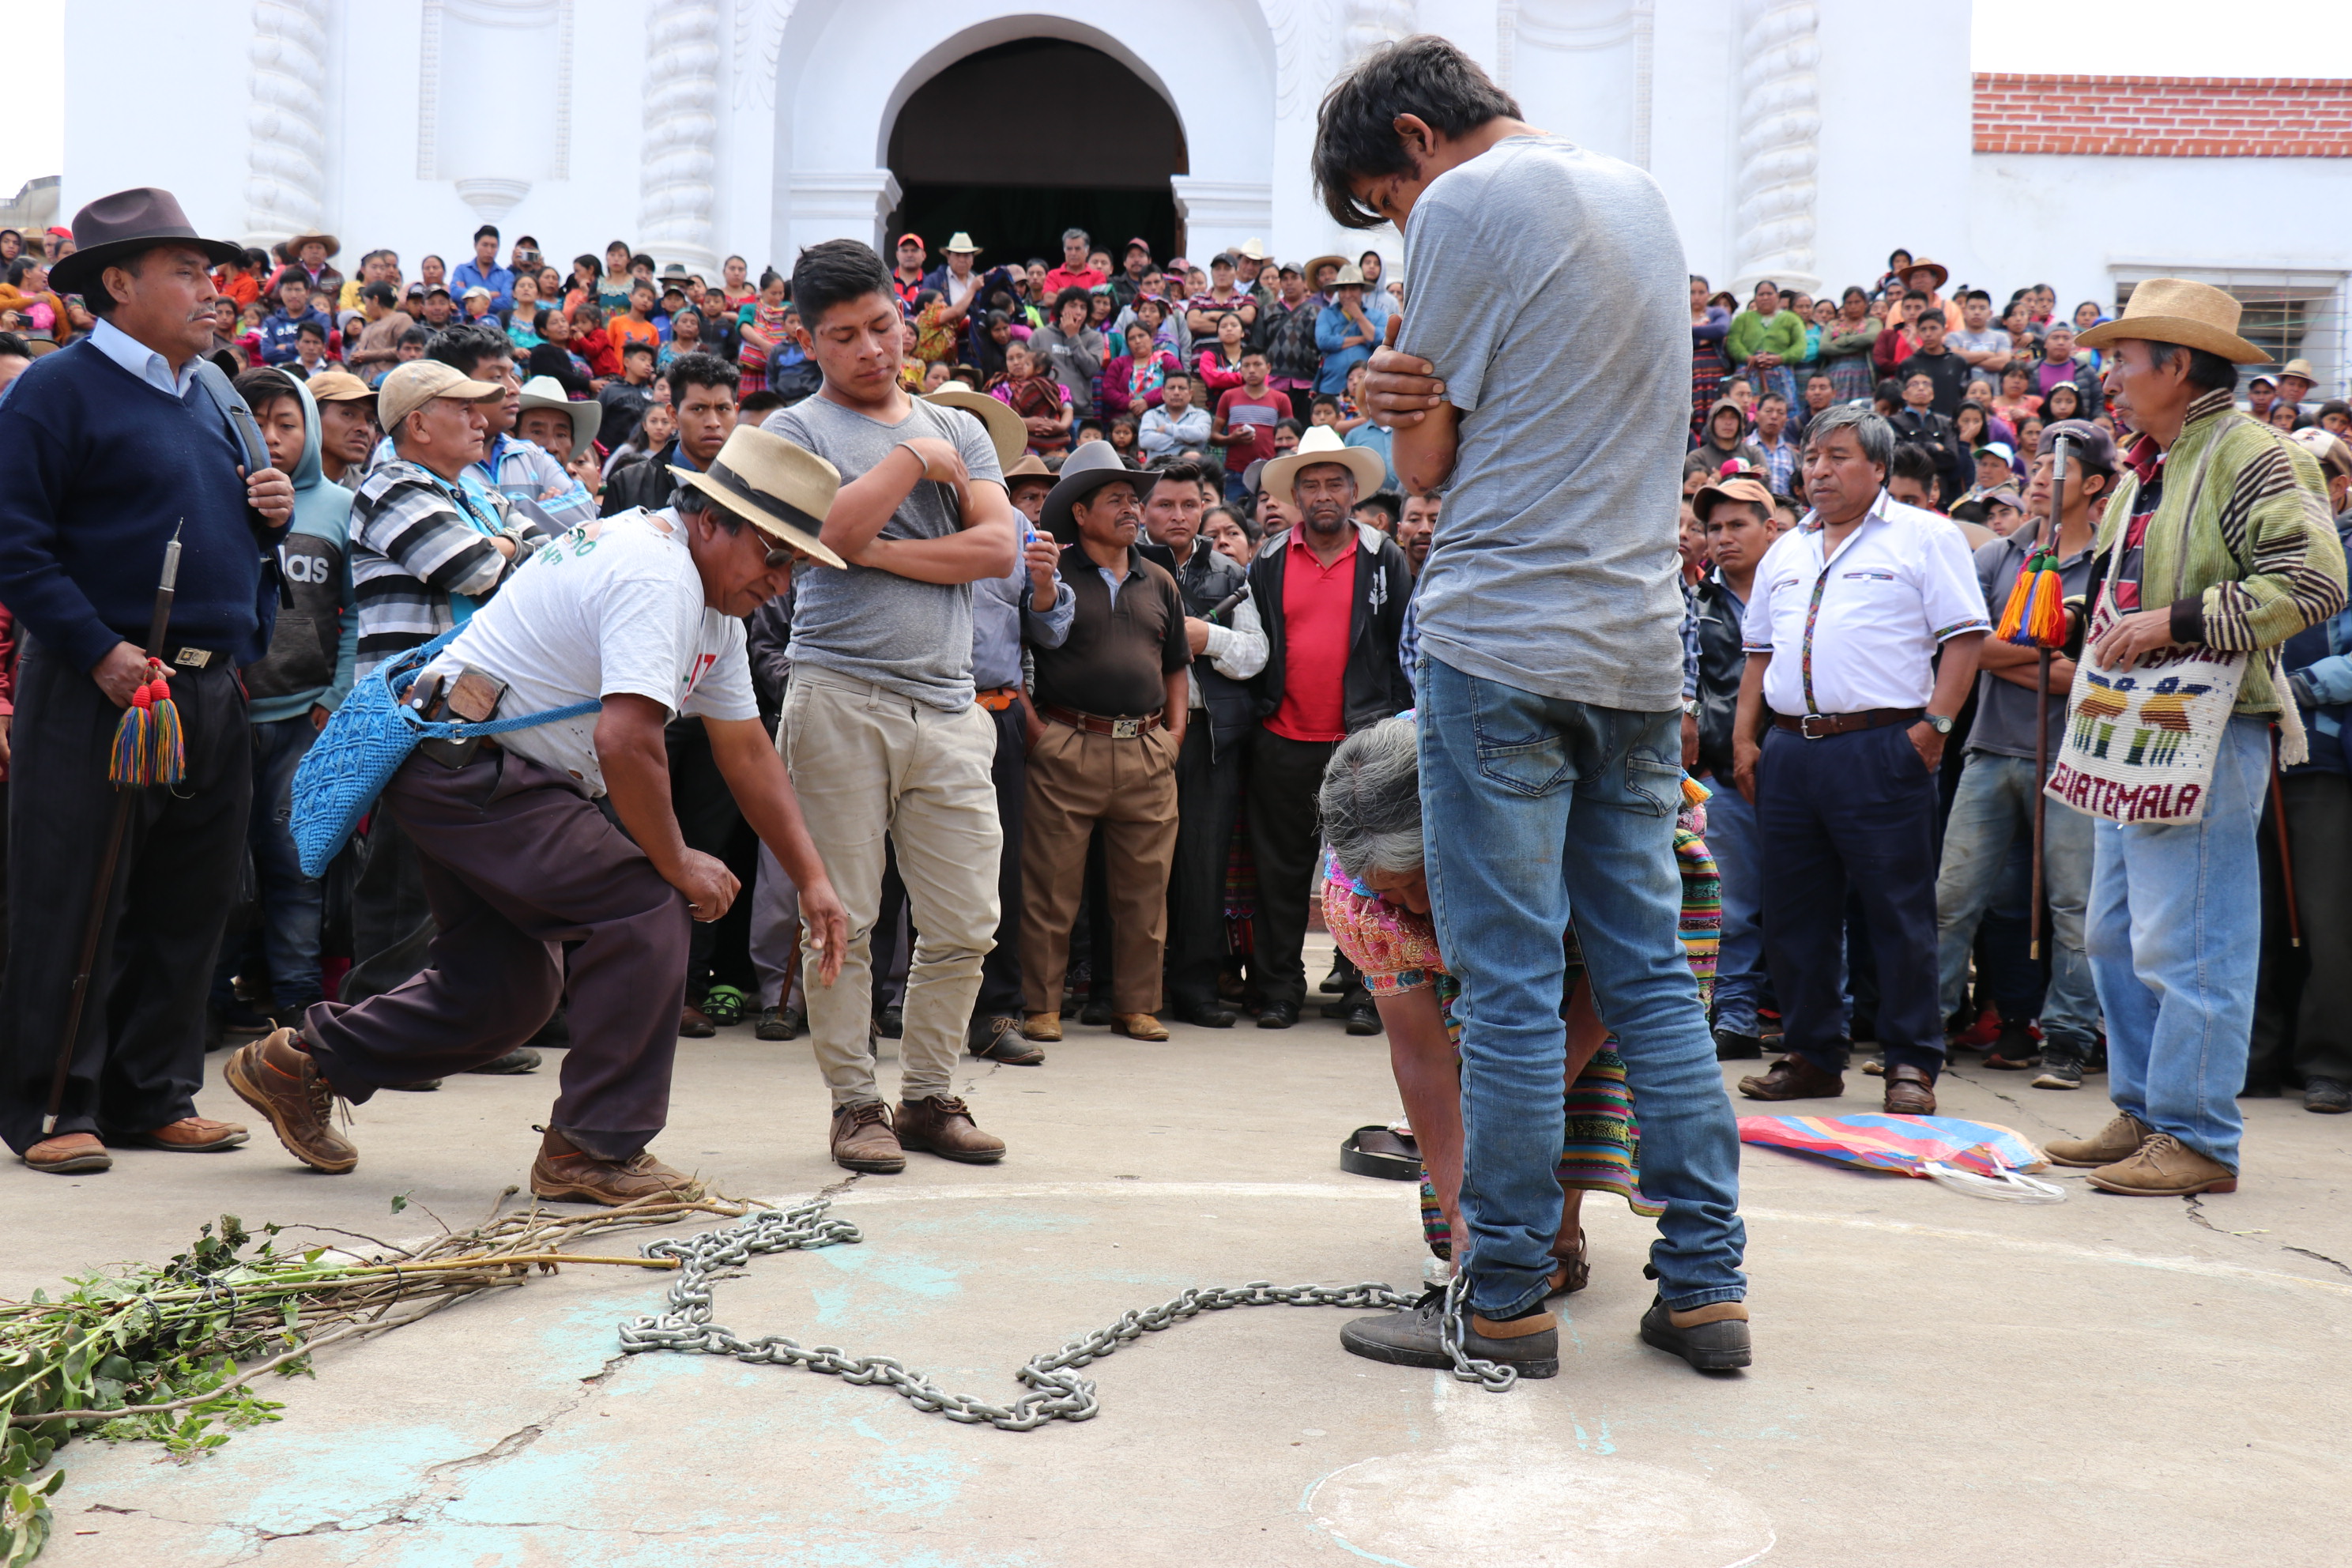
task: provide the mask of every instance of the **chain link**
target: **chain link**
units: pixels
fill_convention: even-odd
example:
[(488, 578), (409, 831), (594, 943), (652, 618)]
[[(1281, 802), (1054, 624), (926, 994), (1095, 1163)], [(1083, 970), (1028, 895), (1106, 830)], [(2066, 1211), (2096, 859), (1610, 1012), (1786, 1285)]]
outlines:
[[(1411, 1309), (1422, 1299), (1404, 1295), (1384, 1283), (1279, 1288), (1262, 1280), (1229, 1288), (1189, 1289), (1167, 1302), (1127, 1312), (1109, 1325), (1029, 1360), (1014, 1376), (1034, 1393), (1007, 1405), (942, 1392), (923, 1374), (887, 1356), (852, 1356), (835, 1346), (806, 1347), (782, 1334), (746, 1339), (712, 1321), (714, 1284), (719, 1272), (741, 1267), (756, 1255), (862, 1242), (862, 1233), (849, 1221), (828, 1217), (830, 1199), (819, 1198), (784, 1211), (762, 1210), (729, 1227), (691, 1237), (654, 1241), (640, 1248), (644, 1257), (677, 1258), (680, 1268), (661, 1313), (627, 1320), (618, 1332), (624, 1352), (667, 1351), (727, 1356), (752, 1364), (797, 1365), (856, 1384), (884, 1384), (921, 1410), (961, 1423), (985, 1423), (1007, 1431), (1031, 1431), (1054, 1420), (1084, 1421), (1099, 1413), (1095, 1384), (1076, 1373), (1138, 1339), (1211, 1310), (1272, 1305), (1337, 1307), (1357, 1310)], [(1465, 1355), (1458, 1280), (1447, 1291), (1443, 1333), (1455, 1378), (1503, 1393), (1517, 1382), (1517, 1370)]]

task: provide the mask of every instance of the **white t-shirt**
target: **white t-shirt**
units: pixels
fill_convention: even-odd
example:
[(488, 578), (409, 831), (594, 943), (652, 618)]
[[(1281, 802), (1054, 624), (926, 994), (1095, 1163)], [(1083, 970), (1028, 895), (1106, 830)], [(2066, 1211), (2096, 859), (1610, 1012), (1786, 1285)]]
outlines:
[[(729, 721), (758, 717), (741, 622), (707, 606), (681, 521), (673, 511), (633, 510), (574, 528), (532, 555), (428, 668), (450, 678), (469, 667), (507, 684), (496, 715), (503, 720), (623, 693), (650, 698), (673, 712)], [(499, 745), (568, 774), (591, 799), (606, 793), (593, 741), (596, 714), (505, 732)]]

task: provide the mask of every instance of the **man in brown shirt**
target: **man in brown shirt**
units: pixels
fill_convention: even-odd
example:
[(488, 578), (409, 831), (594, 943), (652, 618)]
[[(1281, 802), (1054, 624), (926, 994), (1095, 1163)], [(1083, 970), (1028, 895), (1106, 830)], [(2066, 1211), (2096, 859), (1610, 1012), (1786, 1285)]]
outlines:
[(1134, 549), (1143, 514), (1136, 478), (1107, 443), (1088, 443), (1071, 455), (1045, 503), (1041, 521), (1065, 545), (1061, 574), (1076, 598), (1075, 619), (1061, 647), (1034, 649), (1034, 704), (1045, 725), (1028, 757), (1022, 871), (1028, 894), (1020, 926), (1026, 1037), (1045, 1042), (1062, 1039), (1059, 1003), (1090, 836), (1098, 822), (1104, 830), (1115, 976), (1112, 1029), (1137, 1039), (1164, 1040), (1168, 1031), (1153, 1016), (1160, 1005), (1168, 883), (1177, 832), (1175, 764), (1183, 740), (1191, 654), (1181, 596), (1172, 576)]

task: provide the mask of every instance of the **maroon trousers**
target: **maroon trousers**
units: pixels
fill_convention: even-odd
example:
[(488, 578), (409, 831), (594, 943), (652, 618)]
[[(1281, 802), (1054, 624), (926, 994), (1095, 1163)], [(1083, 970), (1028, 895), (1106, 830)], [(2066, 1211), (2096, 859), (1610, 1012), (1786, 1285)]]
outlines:
[(401, 767), (380, 800), (416, 847), (436, 931), (424, 971), (399, 987), (353, 1005), (324, 1001), (309, 1009), (304, 1030), (314, 1058), (335, 1089), (357, 1104), (383, 1087), (458, 1074), (523, 1045), (551, 1016), (568, 985), (562, 944), (579, 942), (569, 962), (571, 1040), (551, 1123), (583, 1151), (608, 1160), (631, 1158), (665, 1126), (688, 954), (689, 919), (682, 896), (657, 874), (643, 853), (562, 774), (514, 753), (480, 743), (466, 765), (453, 768), (419, 751)]

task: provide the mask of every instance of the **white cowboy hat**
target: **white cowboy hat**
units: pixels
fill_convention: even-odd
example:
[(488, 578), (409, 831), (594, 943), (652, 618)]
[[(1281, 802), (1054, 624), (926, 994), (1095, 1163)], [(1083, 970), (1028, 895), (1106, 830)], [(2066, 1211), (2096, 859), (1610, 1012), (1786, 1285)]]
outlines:
[(1234, 251), (1238, 257), (1262, 261), (1267, 259), (1267, 253), (1263, 241), (1255, 237), (1245, 239)]
[(952, 235), (950, 240), (941, 248), (944, 253), (956, 253), (977, 254), (982, 248), (972, 242), (967, 232), (959, 230)]
[(1356, 481), (1360, 499), (1383, 488), (1388, 468), (1379, 453), (1369, 447), (1348, 447), (1329, 426), (1314, 426), (1305, 432), (1293, 452), (1266, 461), (1259, 488), (1295, 503), (1295, 479), (1300, 469), (1321, 464), (1337, 464), (1349, 468)]
[(2271, 356), (2237, 334), (2242, 309), (2237, 299), (2215, 286), (2184, 279), (2158, 278), (2137, 283), (2122, 316), (2087, 329), (2076, 338), (2080, 345), (2099, 350), (2126, 339), (2174, 343), (2215, 353), (2235, 363), (2265, 363)]
[(601, 424), (603, 405), (593, 400), (571, 400), (559, 382), (551, 375), (539, 375), (527, 380), (520, 390), (520, 409), (548, 408), (564, 411), (572, 422), (573, 436), (572, 449), (565, 460), (575, 460), (592, 446)]
[(1347, 286), (1364, 287), (1366, 280), (1358, 263), (1349, 262), (1342, 265), (1333, 278), (1331, 286), (1335, 289)]
[(1025, 449), (1028, 438), (1025, 423), (1008, 405), (998, 398), (973, 391), (967, 384), (951, 381), (923, 395), (924, 402), (961, 409), (977, 416), (985, 427), (1002, 468), (1015, 463)]
[(845, 569), (845, 563), (818, 536), (841, 484), (838, 470), (829, 462), (786, 439), (753, 425), (738, 425), (704, 471), (669, 466), (673, 476), (744, 519), (771, 542), (796, 549), (828, 565)]

